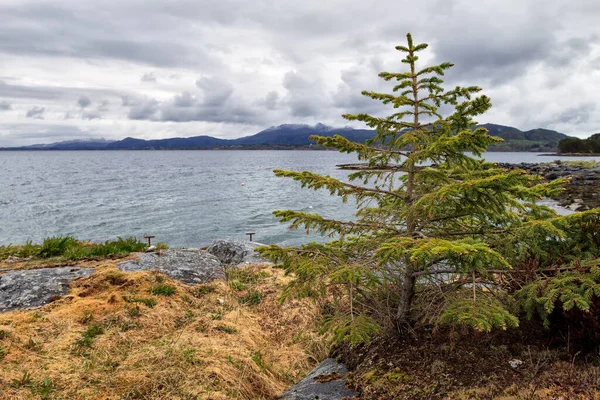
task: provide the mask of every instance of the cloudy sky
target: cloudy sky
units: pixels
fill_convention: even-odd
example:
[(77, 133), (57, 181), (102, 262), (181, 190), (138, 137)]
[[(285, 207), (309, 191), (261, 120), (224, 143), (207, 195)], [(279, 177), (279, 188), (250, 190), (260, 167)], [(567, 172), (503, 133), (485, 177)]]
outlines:
[(382, 70), (401, 70), (400, 55), (393, 47), (404, 42), (406, 32), (412, 32), (417, 41), (430, 43), (430, 50), (420, 58), (422, 62), (451, 61), (457, 65), (447, 76), (448, 87), (458, 84), (480, 85), (491, 98), (495, 107), (479, 121), (510, 125), (523, 129), (543, 127), (582, 137), (600, 131), (600, 7), (598, 0), (380, 0), (376, 2), (360, 0), (111, 0), (93, 1), (71, 0), (0, 0), (0, 147), (85, 138), (119, 139), (128, 136), (147, 138), (205, 135), (228, 138), (248, 135), (279, 123), (324, 123), (340, 127), (346, 124), (339, 114), (357, 111), (380, 112), (376, 103), (359, 95), (362, 89), (384, 90), (387, 86), (376, 75)]

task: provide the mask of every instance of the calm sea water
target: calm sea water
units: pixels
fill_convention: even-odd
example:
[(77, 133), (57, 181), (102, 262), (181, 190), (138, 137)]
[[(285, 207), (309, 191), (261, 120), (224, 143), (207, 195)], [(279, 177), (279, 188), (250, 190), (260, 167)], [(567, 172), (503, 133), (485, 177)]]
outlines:
[[(120, 236), (136, 236), (141, 238), (145, 233), (154, 235), (171, 246), (200, 246), (216, 238), (229, 237), (246, 238), (245, 232), (256, 232), (255, 240), (265, 243), (297, 244), (318, 238), (303, 231), (290, 231), (271, 214), (274, 209), (290, 209), (317, 213), (334, 218), (350, 218), (355, 210), (353, 204), (345, 204), (327, 193), (301, 189), (299, 184), (289, 179), (274, 177), (272, 169), (307, 170), (344, 179), (349, 172), (335, 169), (335, 164), (356, 162), (354, 156), (330, 151), (130, 151), (114, 152), (76, 151), (72, 152), (0, 152), (0, 244), (23, 243), (27, 240), (40, 241), (45, 237), (55, 235), (72, 235), (80, 239), (101, 241)], [(492, 161), (516, 162), (531, 162), (550, 161), (559, 157), (540, 157), (533, 153), (487, 153), (486, 158)], [(565, 160), (577, 158), (560, 157)]]

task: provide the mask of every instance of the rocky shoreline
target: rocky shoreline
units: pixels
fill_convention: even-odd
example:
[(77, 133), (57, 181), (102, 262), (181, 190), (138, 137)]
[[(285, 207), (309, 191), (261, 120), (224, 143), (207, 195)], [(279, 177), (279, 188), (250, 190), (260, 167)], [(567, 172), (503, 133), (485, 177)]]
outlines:
[[(527, 171), (528, 173), (542, 176), (547, 181), (552, 181), (561, 178), (571, 178), (571, 181), (564, 186), (565, 190), (552, 200), (557, 200), (559, 206), (564, 207), (573, 211), (583, 211), (595, 208), (600, 207), (600, 163), (596, 163), (592, 161), (574, 162), (565, 162), (558, 160), (558, 161), (538, 163), (520, 163), (516, 164), (508, 163), (496, 163), (500, 167), (509, 170), (521, 169)], [(343, 170), (352, 170), (357, 171), (370, 169), (369, 164), (359, 163), (343, 164), (337, 165), (337, 168)], [(397, 166), (380, 167), (381, 170), (399, 170)]]
[(547, 181), (552, 181), (561, 178), (571, 178), (571, 181), (564, 186), (564, 190), (553, 200), (557, 200), (560, 206), (568, 208), (574, 211), (583, 211), (595, 208), (600, 207), (600, 164), (592, 162), (576, 163), (570, 162), (554, 161), (543, 163), (520, 163), (516, 164), (504, 163), (497, 163), (501, 167), (510, 170), (520, 169), (532, 174), (540, 175)]

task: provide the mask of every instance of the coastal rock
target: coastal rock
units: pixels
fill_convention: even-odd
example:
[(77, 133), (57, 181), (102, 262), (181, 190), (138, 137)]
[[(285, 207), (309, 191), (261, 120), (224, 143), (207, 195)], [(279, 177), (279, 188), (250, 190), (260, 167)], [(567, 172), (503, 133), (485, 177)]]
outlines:
[(315, 399), (340, 400), (357, 396), (359, 395), (345, 387), (345, 377), (348, 371), (345, 366), (339, 363), (334, 358), (328, 358), (311, 371), (304, 379), (280, 395), (278, 399), (285, 400), (313, 400)]
[(156, 270), (166, 274), (175, 279), (187, 284), (199, 284), (218, 279), (226, 279), (224, 268), (219, 259), (207, 252), (202, 250), (181, 249), (165, 250), (159, 254), (155, 253), (144, 253), (138, 254), (138, 260), (132, 260), (123, 262), (118, 264), (119, 269), (128, 272)]
[(76, 278), (92, 275), (95, 269), (87, 269), (76, 267), (61, 267), (59, 268), (50, 268), (27, 270), (18, 270), (10, 271), (0, 275), (0, 312), (23, 309), (28, 309), (42, 306), (49, 303), (68, 292), (71, 282)]
[(264, 244), (248, 241), (233, 239), (217, 239), (211, 243), (207, 250), (211, 254), (218, 258), (224, 265), (258, 264), (269, 263), (270, 261), (260, 256), (255, 250), (257, 247), (264, 246)]

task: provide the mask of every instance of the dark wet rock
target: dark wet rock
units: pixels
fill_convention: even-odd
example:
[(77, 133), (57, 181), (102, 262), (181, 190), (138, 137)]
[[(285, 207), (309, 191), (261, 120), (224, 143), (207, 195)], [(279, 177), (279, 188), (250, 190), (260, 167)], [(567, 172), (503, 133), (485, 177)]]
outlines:
[(58, 268), (50, 268), (27, 270), (15, 270), (3, 273), (0, 277), (0, 312), (23, 309), (28, 309), (42, 306), (51, 302), (64, 295), (68, 292), (71, 283), (74, 279), (91, 275), (94, 270), (75, 267), (62, 267)]
[(351, 398), (359, 395), (345, 387), (347, 370), (345, 366), (339, 363), (334, 358), (329, 358), (324, 361), (314, 369), (301, 381), (279, 396), (279, 399), (286, 400), (341, 400), (345, 398)]
[(256, 248), (265, 245), (255, 242), (233, 239), (217, 239), (211, 243), (207, 250), (208, 252), (216, 257), (225, 265), (256, 264), (269, 263), (269, 260), (262, 257), (255, 250)]
[(144, 253), (138, 254), (138, 260), (131, 260), (117, 264), (122, 271), (130, 272), (156, 270), (166, 274), (175, 279), (187, 284), (198, 284), (208, 282), (214, 280), (226, 278), (224, 268), (220, 261), (213, 255), (203, 250), (185, 249), (174, 249), (153, 253)]

